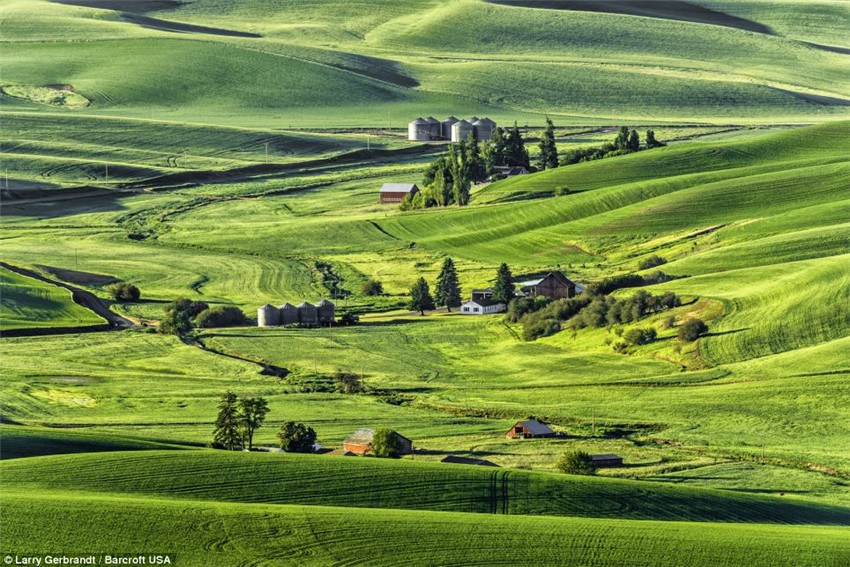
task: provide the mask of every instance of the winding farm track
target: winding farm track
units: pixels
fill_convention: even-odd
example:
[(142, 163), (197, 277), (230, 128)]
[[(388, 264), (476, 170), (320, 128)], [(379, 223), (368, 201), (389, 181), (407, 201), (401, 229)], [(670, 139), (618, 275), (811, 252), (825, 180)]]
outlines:
[(117, 330), (130, 328), (136, 326), (132, 321), (111, 311), (97, 296), (90, 292), (63, 282), (46, 277), (35, 271), (13, 265), (0, 261), (0, 266), (17, 274), (63, 288), (71, 292), (73, 301), (77, 304), (88, 309), (105, 320), (106, 324), (72, 327), (66, 327), (14, 329), (2, 332), (3, 337), (13, 337), (61, 334), (73, 334), (85, 332), (95, 332), (109, 330)]

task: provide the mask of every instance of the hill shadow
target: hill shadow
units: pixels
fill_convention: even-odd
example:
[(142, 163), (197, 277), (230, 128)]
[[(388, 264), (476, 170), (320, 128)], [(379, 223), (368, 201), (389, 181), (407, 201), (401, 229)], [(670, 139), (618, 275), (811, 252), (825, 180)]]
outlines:
[(136, 13), (126, 12), (121, 13), (121, 19), (127, 22), (135, 24), (145, 28), (177, 33), (194, 33), (216, 35), (228, 37), (251, 38), (258, 38), (262, 37), (260, 34), (198, 25), (175, 22), (151, 17)]
[(584, 0), (486, 0), (491, 3), (516, 7), (618, 14), (623, 15), (639, 16), (722, 26), (771, 35), (775, 35), (770, 28), (762, 24), (723, 12), (707, 8), (694, 3), (677, 0), (612, 0), (606, 1)]

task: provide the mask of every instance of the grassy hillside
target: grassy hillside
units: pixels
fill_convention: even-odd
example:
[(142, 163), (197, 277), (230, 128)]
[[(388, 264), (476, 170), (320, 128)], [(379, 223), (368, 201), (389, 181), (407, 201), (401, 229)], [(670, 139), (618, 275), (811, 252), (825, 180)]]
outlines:
[(317, 505), (371, 508), (393, 508), (505, 514), (551, 515), (668, 520), (740, 522), (850, 524), (850, 515), (843, 508), (818, 506), (746, 494), (618, 480), (533, 473), (468, 466), (328, 456), (266, 454), (250, 455), (206, 451), (180, 452), (166, 451), (49, 457), (35, 460), (20, 459), (2, 464), (5, 482), (34, 494), (52, 490), (134, 494), (213, 501)]
[(74, 303), (69, 291), (20, 275), (0, 267), (0, 284), (2, 288), (0, 306), (0, 330), (51, 327), (70, 327), (102, 324), (106, 322), (89, 310)]
[[(19, 521), (3, 522), (3, 541), (12, 548), (26, 546), (33, 553), (47, 553), (58, 546), (70, 553), (136, 554), (148, 545), (175, 551), (185, 565), (231, 565), (245, 560), (324, 565), (356, 562), (381, 566), (394, 561), (412, 565), (468, 562), (471, 548), (487, 549), (488, 563), (515, 564), (530, 561), (537, 565), (559, 565), (575, 559), (586, 565), (655, 565), (659, 560), (669, 565), (723, 565), (773, 566), (777, 556), (791, 564), (827, 564), (840, 562), (849, 550), (844, 528), (620, 521), (567, 518), (538, 518), (451, 513), (374, 510), (367, 513), (353, 509), (235, 504), (86, 496), (63, 493), (35, 496), (5, 495), (4, 514)], [(55, 525), (76, 525), (85, 538), (69, 536)], [(136, 529), (141, 521), (150, 529), (144, 533)], [(386, 545), (388, 541), (406, 541), (406, 545)], [(686, 559), (682, 554), (683, 546), (691, 550)], [(43, 514), (29, 514), (32, 509), (43, 510)]]

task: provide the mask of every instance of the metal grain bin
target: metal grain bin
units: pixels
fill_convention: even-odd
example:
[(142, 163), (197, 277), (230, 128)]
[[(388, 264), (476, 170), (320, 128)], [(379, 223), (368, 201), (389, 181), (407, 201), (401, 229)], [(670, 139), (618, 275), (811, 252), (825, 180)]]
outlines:
[(488, 118), (485, 117), (473, 123), (476, 137), (479, 141), (485, 141), (490, 139), (496, 127), (496, 123)]
[(335, 323), (335, 305), (331, 302), (325, 299), (324, 299), (316, 305), (317, 309), (318, 323), (325, 325), (329, 325)]
[(279, 324), (279, 310), (270, 304), (266, 304), (258, 309), (257, 315), (258, 327), (275, 326)]
[(290, 303), (285, 303), (284, 305), (280, 306), (279, 310), (280, 314), (280, 325), (292, 325), (298, 323), (299, 320), (298, 315), (298, 308)]
[(314, 326), (318, 324), (318, 312), (316, 306), (306, 302), (304, 302), (297, 306), (298, 316), (299, 323), (310, 326)]
[(451, 130), (451, 141), (456, 143), (467, 139), (474, 129), (472, 124), (465, 120), (461, 120), (452, 125)]
[(420, 117), (409, 123), (408, 130), (408, 139), (411, 141), (430, 141), (430, 124)]
[(441, 132), (442, 130), (442, 126), (441, 122), (432, 116), (428, 116), (425, 120), (428, 124), (429, 132), (429, 136), (431, 140), (439, 140), (442, 136)]
[(441, 122), (441, 137), (444, 139), (451, 139), (452, 133), (452, 127), (458, 120), (455, 116), (450, 116)]

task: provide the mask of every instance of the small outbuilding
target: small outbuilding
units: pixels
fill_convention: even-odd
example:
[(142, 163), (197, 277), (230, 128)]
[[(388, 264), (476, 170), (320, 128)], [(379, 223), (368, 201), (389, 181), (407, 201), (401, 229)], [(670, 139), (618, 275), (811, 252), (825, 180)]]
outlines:
[(537, 420), (517, 421), (505, 435), (510, 438), (542, 438), (553, 437), (557, 434), (544, 423)]
[(458, 464), (473, 465), (483, 466), (498, 467), (498, 465), (490, 461), (482, 459), (478, 459), (453, 455), (449, 455), (442, 459), (441, 462), (446, 463)]
[(460, 313), (466, 315), (483, 315), (499, 313), (505, 311), (506, 307), (504, 303), (497, 302), (490, 299), (478, 299), (476, 300), (471, 300), (461, 305), (460, 309)]
[[(358, 455), (366, 455), (372, 451), (372, 442), (375, 430), (363, 428), (356, 431), (344, 440), (343, 446), (343, 450)], [(402, 447), (401, 454), (409, 454), (413, 452), (413, 444), (411, 440), (397, 433), (396, 437)]]
[(397, 204), (402, 202), (408, 195), (411, 197), (420, 191), (416, 184), (408, 183), (385, 183), (380, 190), (380, 204)]
[(513, 177), (519, 175), (524, 175), (530, 173), (524, 166), (493, 166), (493, 175), (491, 176), (491, 180)]
[(599, 454), (595, 455), (590, 455), (591, 462), (596, 468), (615, 467), (619, 467), (623, 465), (623, 458), (617, 455), (611, 454)]

